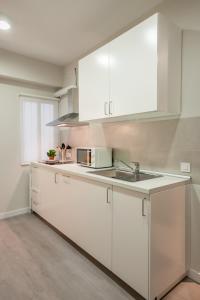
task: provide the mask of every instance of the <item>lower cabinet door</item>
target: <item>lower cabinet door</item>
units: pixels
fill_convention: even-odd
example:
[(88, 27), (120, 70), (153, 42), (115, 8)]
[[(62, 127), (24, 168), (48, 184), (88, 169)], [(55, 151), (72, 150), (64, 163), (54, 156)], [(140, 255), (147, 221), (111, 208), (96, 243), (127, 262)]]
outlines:
[(38, 168), (38, 174), (39, 180), (38, 178), (39, 184), (39, 203), (37, 207), (37, 211), (36, 212), (43, 218), (50, 223), (51, 223), (54, 218), (54, 208), (56, 207), (56, 203), (57, 193), (55, 186), (55, 173), (50, 170), (43, 168)]
[(36, 212), (38, 211), (40, 203), (40, 191), (39, 174), (39, 168), (35, 167), (37, 166), (32, 166), (31, 169), (31, 185), (30, 189), (31, 197), (31, 209)]
[(72, 176), (65, 174), (57, 174), (44, 170), (42, 175), (41, 186), (41, 202), (40, 209), (38, 212), (41, 216), (91, 255), (104, 265), (110, 269), (111, 267), (111, 250), (112, 202), (112, 187), (108, 185), (95, 182)]
[(104, 265), (110, 269), (111, 267), (111, 237), (112, 215), (112, 187), (108, 185), (75, 177), (70, 177), (68, 178), (64, 178), (62, 185), (62, 193), (64, 196), (64, 201), (69, 204), (65, 205), (66, 219), (64, 233), (82, 248)]
[(112, 272), (114, 273), (134, 289), (145, 298), (148, 298), (148, 247), (148, 215), (147, 210), (148, 202), (145, 198), (145, 195), (116, 187), (113, 187), (113, 218), (112, 263)]

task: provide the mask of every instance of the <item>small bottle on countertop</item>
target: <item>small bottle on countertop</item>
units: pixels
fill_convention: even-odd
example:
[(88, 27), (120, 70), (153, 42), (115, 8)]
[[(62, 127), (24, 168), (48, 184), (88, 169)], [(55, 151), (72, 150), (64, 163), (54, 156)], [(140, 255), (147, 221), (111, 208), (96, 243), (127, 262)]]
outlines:
[(68, 145), (66, 148), (66, 158), (67, 160), (71, 160), (72, 158), (72, 150), (71, 146)]

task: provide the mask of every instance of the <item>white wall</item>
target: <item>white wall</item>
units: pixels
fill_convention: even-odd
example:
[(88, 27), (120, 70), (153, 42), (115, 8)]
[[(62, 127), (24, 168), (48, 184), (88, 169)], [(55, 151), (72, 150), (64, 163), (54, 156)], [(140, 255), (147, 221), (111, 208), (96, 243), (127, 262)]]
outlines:
[(30, 82), (57, 88), (62, 86), (63, 82), (63, 68), (59, 66), (29, 58), (0, 48), (0, 77), (9, 78), (26, 82)]
[(28, 206), (28, 179), (29, 167), (20, 166), (20, 118), (19, 93), (23, 92), (24, 93), (39, 95), (52, 96), (52, 89), (44, 90), (34, 87), (31, 88), (26, 86), (20, 85), (15, 82), (8, 82), (5, 80), (0, 80), (0, 137), (1, 137), (0, 154), (0, 217), (2, 213), (23, 208)]
[(200, 41), (200, 31), (189, 30), (185, 30), (183, 36), (183, 50), (182, 57), (183, 55), (182, 76), (182, 117), (200, 117), (200, 103), (199, 99), (200, 95)]
[[(60, 102), (59, 109), (59, 114), (60, 116), (72, 111), (72, 110), (76, 112), (78, 111), (78, 90), (75, 90), (70, 93), (70, 94), (63, 97), (62, 98)], [(73, 62), (64, 68), (63, 73), (63, 87), (65, 87), (70, 85), (74, 85), (78, 84), (78, 78), (75, 77), (77, 76), (78, 77), (78, 70), (77, 61)], [(75, 76), (75, 67), (77, 70), (77, 74)], [(62, 132), (64, 131), (62, 130), (61, 130)]]
[(75, 61), (65, 67), (63, 71), (63, 86), (74, 85), (76, 84), (75, 72), (74, 69), (77, 68), (77, 61)]
[(20, 55), (1, 49), (0, 50), (0, 132), (1, 139), (0, 164), (0, 200), (0, 217), (6, 213), (15, 210), (21, 209), (28, 206), (29, 196), (28, 190), (29, 186), (29, 167), (20, 166), (20, 120), (19, 93), (25, 93), (39, 95), (52, 96), (55, 91), (55, 88), (62, 86), (63, 80), (63, 68), (49, 63), (43, 62)]

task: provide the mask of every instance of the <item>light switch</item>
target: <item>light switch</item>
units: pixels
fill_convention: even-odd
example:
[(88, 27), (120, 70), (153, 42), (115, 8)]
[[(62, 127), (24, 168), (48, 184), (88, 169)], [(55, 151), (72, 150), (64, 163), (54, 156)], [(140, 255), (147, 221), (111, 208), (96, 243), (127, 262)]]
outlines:
[(191, 169), (190, 163), (188, 162), (181, 162), (180, 164), (180, 168), (181, 172), (185, 172), (190, 173)]

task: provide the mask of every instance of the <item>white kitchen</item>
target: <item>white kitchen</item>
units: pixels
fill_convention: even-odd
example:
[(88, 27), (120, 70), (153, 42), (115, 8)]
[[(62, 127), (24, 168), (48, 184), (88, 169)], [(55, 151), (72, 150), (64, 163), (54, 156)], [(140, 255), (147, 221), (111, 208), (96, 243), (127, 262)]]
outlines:
[(200, 0), (76, 0), (46, 1), (8, 0), (0, 2), (0, 125), (1, 141), (0, 172), (1, 176), (0, 193), (0, 300), (140, 300), (200, 300), (200, 106), (199, 102), (200, 88)]

